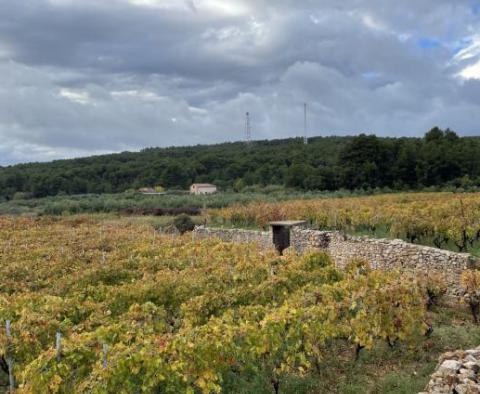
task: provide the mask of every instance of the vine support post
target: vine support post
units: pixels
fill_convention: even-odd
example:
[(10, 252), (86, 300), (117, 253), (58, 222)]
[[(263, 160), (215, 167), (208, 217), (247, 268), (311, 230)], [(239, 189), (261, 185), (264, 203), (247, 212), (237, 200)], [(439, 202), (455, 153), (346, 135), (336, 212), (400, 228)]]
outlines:
[(58, 332), (56, 334), (55, 344), (56, 350), (56, 355), (57, 361), (60, 361), (61, 357), (61, 352), (62, 348), (61, 343), (61, 334), (62, 333)]
[(6, 324), (7, 349), (8, 354), (7, 355), (7, 360), (6, 360), (8, 368), (9, 382), (9, 393), (13, 393), (15, 389), (15, 381), (13, 371), (13, 362), (11, 332), (11, 321), (7, 319)]
[(103, 346), (102, 350), (103, 356), (102, 365), (104, 369), (106, 369), (108, 364), (107, 356), (108, 352), (108, 345), (104, 343)]

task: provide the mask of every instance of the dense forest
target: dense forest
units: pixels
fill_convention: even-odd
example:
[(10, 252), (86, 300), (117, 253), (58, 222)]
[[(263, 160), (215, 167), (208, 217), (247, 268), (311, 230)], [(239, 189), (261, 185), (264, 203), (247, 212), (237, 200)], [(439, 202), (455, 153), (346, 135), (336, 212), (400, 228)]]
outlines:
[(422, 138), (383, 138), (364, 134), (354, 137), (311, 137), (307, 146), (300, 138), (266, 141), (257, 141), (247, 144), (240, 142), (186, 147), (150, 148), (137, 152), (129, 152), (45, 163), (29, 163), (0, 168), (0, 199), (53, 196), (58, 194), (113, 193), (148, 186), (160, 185), (170, 189), (185, 189), (193, 182), (213, 182), (221, 189), (239, 191), (250, 185), (283, 185), (290, 188), (305, 190), (365, 189), (387, 187), (397, 190), (413, 190), (433, 186), (445, 186), (470, 187), (480, 185), (480, 137), (460, 137), (453, 131), (433, 128)]

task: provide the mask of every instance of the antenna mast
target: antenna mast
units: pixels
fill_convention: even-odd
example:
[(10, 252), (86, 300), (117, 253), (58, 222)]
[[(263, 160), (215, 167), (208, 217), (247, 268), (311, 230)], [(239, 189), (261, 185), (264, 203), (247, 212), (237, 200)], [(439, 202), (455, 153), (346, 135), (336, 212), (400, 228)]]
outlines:
[(246, 113), (245, 128), (245, 139), (247, 144), (250, 144), (251, 142), (251, 131), (250, 116), (249, 112)]
[(304, 144), (307, 145), (308, 143), (307, 130), (307, 103), (304, 103)]

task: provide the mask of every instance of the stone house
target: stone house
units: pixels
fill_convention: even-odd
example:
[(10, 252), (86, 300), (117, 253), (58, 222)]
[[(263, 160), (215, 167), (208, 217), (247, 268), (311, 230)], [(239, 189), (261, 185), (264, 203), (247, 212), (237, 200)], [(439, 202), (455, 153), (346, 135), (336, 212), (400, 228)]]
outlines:
[(202, 183), (195, 183), (190, 186), (190, 193), (195, 195), (210, 194), (217, 192), (217, 188), (216, 186), (212, 184)]

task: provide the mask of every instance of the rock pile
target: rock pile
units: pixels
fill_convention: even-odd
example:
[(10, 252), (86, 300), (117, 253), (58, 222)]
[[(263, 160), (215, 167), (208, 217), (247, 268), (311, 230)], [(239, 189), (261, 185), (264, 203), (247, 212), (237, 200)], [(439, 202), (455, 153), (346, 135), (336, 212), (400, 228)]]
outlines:
[(419, 394), (469, 394), (480, 393), (480, 347), (470, 350), (445, 353), (440, 359), (439, 366), (432, 376), (424, 392)]

